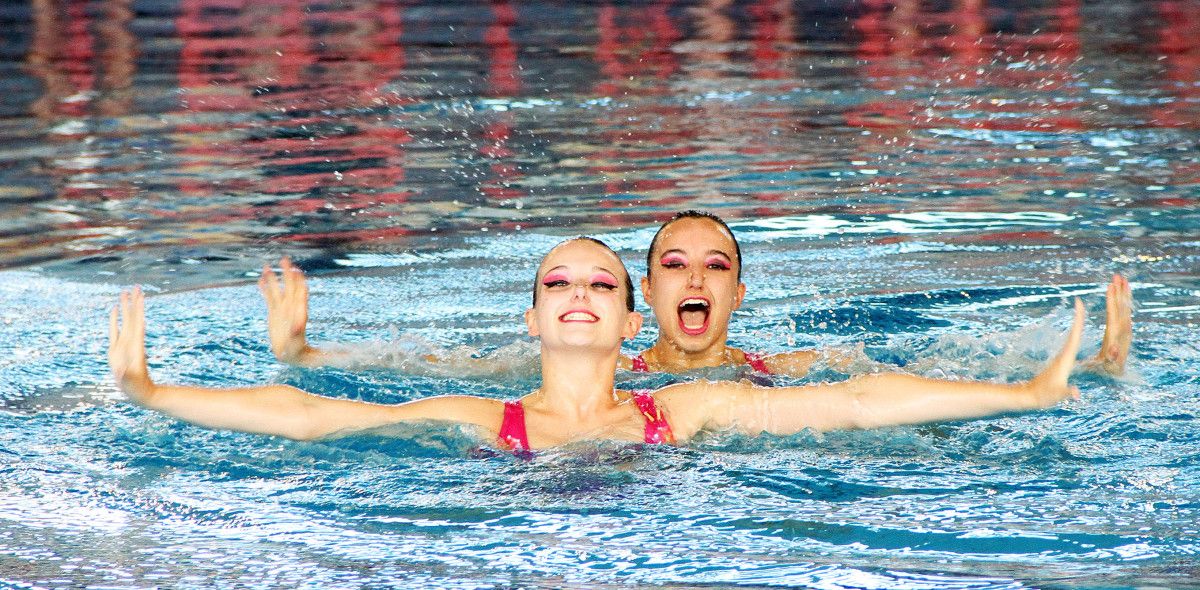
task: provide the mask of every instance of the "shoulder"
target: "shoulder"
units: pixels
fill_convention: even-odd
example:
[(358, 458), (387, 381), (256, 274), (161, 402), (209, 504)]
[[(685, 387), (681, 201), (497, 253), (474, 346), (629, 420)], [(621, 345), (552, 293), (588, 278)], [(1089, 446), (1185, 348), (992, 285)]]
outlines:
[(822, 356), (818, 350), (801, 350), (767, 355), (760, 357), (766, 366), (773, 373), (797, 377), (802, 377), (808, 373), (814, 363)]
[(729, 413), (730, 408), (742, 403), (746, 394), (758, 389), (754, 385), (742, 382), (700, 380), (667, 386), (652, 393), (657, 404), (666, 414), (677, 438), (682, 441), (712, 424), (714, 420)]

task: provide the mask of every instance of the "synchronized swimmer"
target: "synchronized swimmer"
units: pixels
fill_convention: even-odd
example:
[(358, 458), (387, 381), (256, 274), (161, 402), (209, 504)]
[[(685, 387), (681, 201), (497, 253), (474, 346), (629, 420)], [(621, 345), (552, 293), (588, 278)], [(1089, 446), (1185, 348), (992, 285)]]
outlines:
[[(508, 402), (470, 395), (447, 395), (388, 405), (325, 397), (280, 384), (224, 389), (161, 384), (152, 381), (146, 364), (144, 297), (139, 288), (123, 293), (110, 318), (109, 363), (119, 388), (135, 403), (201, 426), (311, 440), (404, 422), (437, 421), (471, 426), (481, 439), (515, 451), (546, 449), (579, 441), (604, 440), (656, 443), (685, 443), (701, 431), (734, 430), (751, 435), (766, 433), (784, 435), (806, 430), (861, 429), (983, 417), (1003, 413), (1048, 408), (1079, 394), (1068, 382), (1080, 344), (1084, 318), (1083, 304), (1076, 298), (1073, 322), (1063, 347), (1036, 377), (1024, 382), (1007, 384), (973, 381), (947, 381), (894, 373), (880, 373), (852, 378), (844, 382), (793, 387), (760, 387), (744, 382), (690, 382), (651, 391), (622, 391), (614, 386), (623, 341), (637, 334), (643, 317), (633, 310), (632, 282), (620, 258), (601, 241), (579, 237), (558, 244), (543, 258), (537, 272), (532, 305), (524, 314), (529, 335), (539, 339), (542, 385), (522, 398)], [(683, 318), (685, 328), (694, 325), (693, 318)]]
[[(655, 344), (635, 356), (620, 356), (617, 366), (628, 371), (676, 373), (725, 365), (743, 365), (758, 373), (803, 377), (821, 359), (843, 372), (850, 372), (865, 355), (856, 350), (802, 350), (763, 355), (728, 345), (729, 324), (733, 311), (741, 306), (747, 287), (742, 281), (742, 252), (735, 235), (721, 218), (710, 213), (689, 210), (677, 213), (656, 231), (646, 255), (647, 275), (640, 280), (641, 293), (657, 321), (658, 335)], [(259, 284), (268, 307), (268, 329), (272, 351), (281, 362), (302, 366), (362, 364), (366, 355), (349, 353), (347, 347), (319, 348), (307, 343), (308, 291), (302, 271), (284, 258), (279, 276), (264, 266)], [(1130, 284), (1122, 276), (1114, 275), (1107, 289), (1105, 331), (1099, 354), (1080, 364), (1084, 370), (1115, 375), (1123, 374), (1132, 336)], [(489, 359), (472, 359), (471, 369), (482, 369)], [(424, 359), (435, 364), (441, 360), (429, 354)], [(628, 297), (633, 297), (631, 281)]]

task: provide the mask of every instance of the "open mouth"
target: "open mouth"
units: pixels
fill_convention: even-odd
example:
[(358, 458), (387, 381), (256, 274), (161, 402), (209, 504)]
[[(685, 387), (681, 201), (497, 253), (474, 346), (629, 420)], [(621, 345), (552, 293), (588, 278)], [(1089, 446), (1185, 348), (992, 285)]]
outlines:
[(590, 323), (598, 321), (598, 317), (590, 312), (582, 311), (571, 311), (560, 316), (560, 321), (565, 322), (586, 322)]
[(704, 333), (708, 327), (710, 304), (707, 299), (696, 297), (691, 297), (682, 301), (677, 308), (680, 328), (687, 335), (698, 335)]

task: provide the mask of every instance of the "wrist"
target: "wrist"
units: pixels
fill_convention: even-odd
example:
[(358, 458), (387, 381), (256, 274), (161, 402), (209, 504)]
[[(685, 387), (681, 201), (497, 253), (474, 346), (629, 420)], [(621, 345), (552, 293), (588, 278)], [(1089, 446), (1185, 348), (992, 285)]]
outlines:
[(148, 374), (144, 374), (136, 377), (128, 377), (121, 379), (118, 385), (122, 392), (133, 401), (138, 404), (143, 406), (150, 407), (159, 387), (151, 380)]
[(294, 341), (289, 341), (285, 345), (277, 347), (273, 347), (273, 352), (278, 361), (290, 364), (300, 364), (308, 353), (310, 348), (304, 338)]

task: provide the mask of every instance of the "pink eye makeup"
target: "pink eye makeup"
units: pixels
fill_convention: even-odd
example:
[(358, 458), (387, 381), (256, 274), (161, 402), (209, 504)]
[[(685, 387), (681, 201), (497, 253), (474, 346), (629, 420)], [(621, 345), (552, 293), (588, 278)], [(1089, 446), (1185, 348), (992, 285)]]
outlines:
[(617, 281), (611, 274), (605, 273), (597, 273), (591, 277), (590, 282), (592, 286), (598, 286), (610, 290), (616, 288)]
[(711, 268), (722, 270), (728, 270), (732, 267), (730, 263), (726, 258), (719, 256), (710, 256), (705, 260), (705, 265)]
[(545, 276), (542, 281), (543, 285), (547, 287), (560, 286), (569, 283), (567, 275), (560, 272), (554, 272)]
[(670, 268), (686, 266), (687, 261), (683, 256), (676, 254), (668, 254), (661, 259), (660, 263), (662, 266)]

